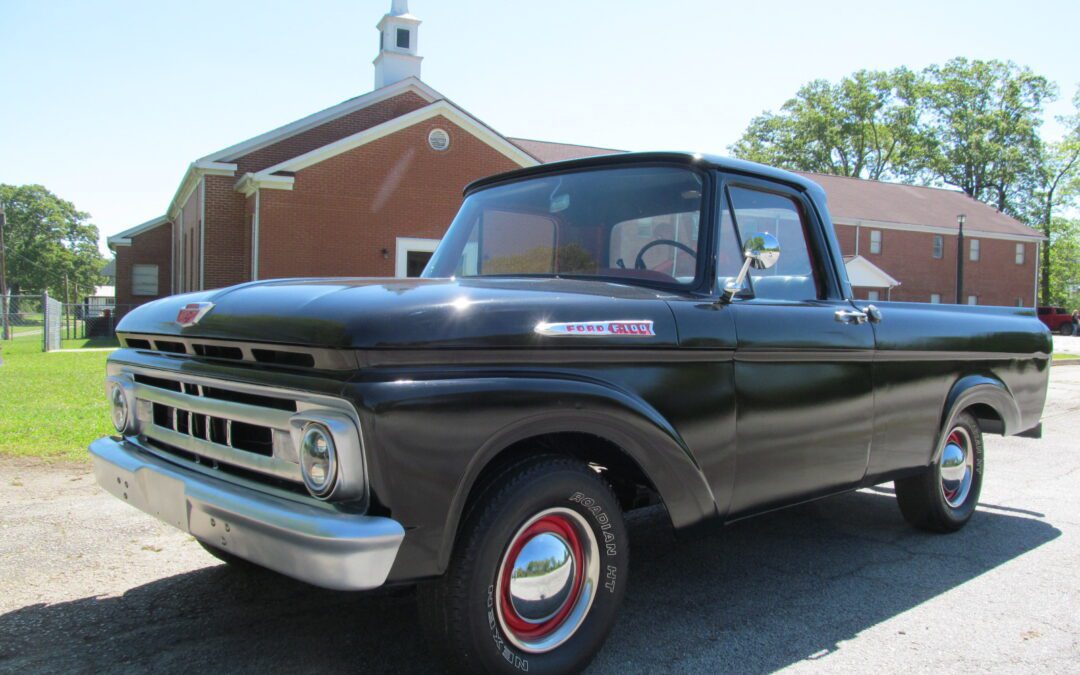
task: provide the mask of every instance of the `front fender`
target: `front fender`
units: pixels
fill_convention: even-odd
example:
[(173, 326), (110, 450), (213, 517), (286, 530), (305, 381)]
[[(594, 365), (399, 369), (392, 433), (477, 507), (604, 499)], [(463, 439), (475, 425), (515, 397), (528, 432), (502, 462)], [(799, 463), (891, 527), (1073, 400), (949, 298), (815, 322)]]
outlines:
[(654, 484), (676, 528), (689, 527), (718, 515), (711, 491), (693, 455), (671, 424), (644, 400), (608, 384), (570, 377), (526, 375), (518, 376), (467, 377), (370, 383), (363, 385), (362, 398), (372, 421), (374, 441), (368, 448), (374, 494), (408, 530), (391, 579), (405, 579), (436, 575), (445, 570), (468, 495), (486, 466), (508, 446), (536, 435), (563, 432), (590, 433), (618, 445)]

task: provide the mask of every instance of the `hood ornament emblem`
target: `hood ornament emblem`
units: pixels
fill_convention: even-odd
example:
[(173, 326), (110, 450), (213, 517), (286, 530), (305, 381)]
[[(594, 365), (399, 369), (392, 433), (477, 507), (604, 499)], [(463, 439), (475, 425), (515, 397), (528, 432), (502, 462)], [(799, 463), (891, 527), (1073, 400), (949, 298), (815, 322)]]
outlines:
[(616, 320), (609, 321), (562, 322), (556, 323), (542, 322), (536, 325), (534, 332), (540, 335), (566, 337), (650, 337), (655, 336), (652, 320)]
[(177, 315), (176, 322), (180, 327), (189, 327), (198, 323), (215, 305), (211, 302), (195, 302), (186, 305), (180, 309)]

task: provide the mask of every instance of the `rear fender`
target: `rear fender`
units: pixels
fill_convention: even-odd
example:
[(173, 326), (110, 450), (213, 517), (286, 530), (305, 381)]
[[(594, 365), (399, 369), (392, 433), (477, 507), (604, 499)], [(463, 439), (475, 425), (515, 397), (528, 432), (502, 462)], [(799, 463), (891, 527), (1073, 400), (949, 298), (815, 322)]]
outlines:
[(930, 464), (936, 463), (940, 458), (947, 436), (961, 413), (972, 405), (981, 404), (989, 406), (1001, 417), (1004, 435), (1019, 433), (1021, 416), (1019, 408), (1007, 386), (1000, 380), (992, 377), (977, 375), (971, 375), (959, 379), (952, 387), (946, 399), (938, 438)]

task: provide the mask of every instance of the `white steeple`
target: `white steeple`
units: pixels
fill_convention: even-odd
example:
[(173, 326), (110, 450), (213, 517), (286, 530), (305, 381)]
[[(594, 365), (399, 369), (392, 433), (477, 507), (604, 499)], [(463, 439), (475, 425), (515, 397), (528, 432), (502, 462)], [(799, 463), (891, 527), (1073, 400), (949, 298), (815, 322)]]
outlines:
[(391, 12), (385, 15), (376, 26), (380, 33), (380, 52), (374, 61), (375, 71), (375, 89), (389, 85), (409, 77), (415, 77), (419, 79), (422, 57), (417, 56), (418, 30), (421, 20), (409, 13), (407, 0), (392, 0)]

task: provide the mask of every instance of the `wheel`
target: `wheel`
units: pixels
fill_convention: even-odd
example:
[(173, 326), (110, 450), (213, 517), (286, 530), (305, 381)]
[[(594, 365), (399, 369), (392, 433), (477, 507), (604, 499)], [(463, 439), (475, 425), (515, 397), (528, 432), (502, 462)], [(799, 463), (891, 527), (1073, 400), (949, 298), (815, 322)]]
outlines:
[(201, 540), (196, 540), (202, 548), (217, 559), (237, 569), (247, 569), (251, 570), (264, 569), (254, 563), (222, 549), (209, 544)]
[(976, 420), (971, 414), (965, 412), (960, 415), (946, 435), (946, 441), (939, 460), (919, 475), (895, 481), (896, 494), (901, 511), (906, 520), (914, 526), (937, 532), (952, 532), (961, 529), (973, 515), (980, 494), (983, 475), (983, 439)]
[(627, 536), (619, 504), (609, 484), (586, 465), (567, 458), (545, 456), (511, 464), (486, 484), (465, 515), (446, 575), (418, 589), (421, 623), (454, 669), (471, 673), (569, 673), (582, 671), (598, 652), (613, 625), (628, 579)]
[(1073, 326), (1070, 322), (1066, 324), (1060, 324), (1058, 331), (1059, 335), (1064, 336), (1073, 336)]

